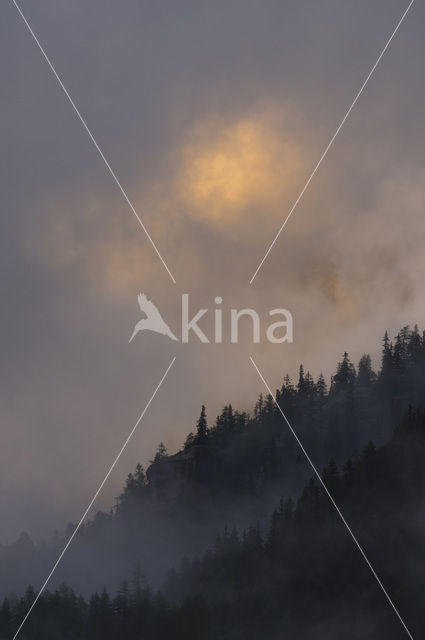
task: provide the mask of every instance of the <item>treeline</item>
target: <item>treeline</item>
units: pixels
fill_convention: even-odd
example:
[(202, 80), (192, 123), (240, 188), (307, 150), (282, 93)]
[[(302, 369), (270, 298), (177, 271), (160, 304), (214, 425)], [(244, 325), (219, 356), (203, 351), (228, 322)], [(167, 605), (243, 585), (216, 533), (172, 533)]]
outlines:
[[(407, 326), (401, 329), (391, 342), (386, 331), (383, 338), (381, 368), (376, 373), (372, 368), (370, 355), (364, 353), (356, 368), (345, 351), (331, 378), (329, 388), (322, 373), (316, 379), (300, 365), (296, 383), (287, 374), (275, 394), (276, 400), (319, 465), (323, 465), (330, 456), (341, 462), (361, 447), (371, 437), (379, 444), (387, 440), (409, 405), (421, 408), (425, 406), (425, 332), (420, 333), (417, 326), (412, 329)], [(173, 483), (179, 485), (180, 500), (173, 500), (180, 507), (191, 503), (194, 485), (217, 494), (231, 491), (240, 496), (264, 495), (288, 480), (299, 487), (300, 468), (299, 461), (300, 453), (272, 397), (260, 395), (251, 413), (235, 410), (231, 404), (225, 406), (212, 425), (208, 424), (205, 405), (203, 406), (195, 428), (186, 438), (180, 453), (170, 456), (162, 442), (146, 475), (140, 464), (134, 474), (130, 474), (124, 491), (118, 499), (117, 512), (124, 511), (127, 506), (153, 494), (159, 499), (167, 500), (167, 490)], [(187, 479), (187, 484), (179, 482), (182, 477)]]
[[(22, 638), (102, 640), (111, 638), (157, 640), (168, 637), (198, 640), (257, 640), (261, 637), (275, 640), (296, 635), (300, 638), (401, 638), (403, 633), (399, 622), (336, 513), (320, 483), (312, 478), (295, 502), (290, 498), (283, 499), (271, 515), (269, 525), (263, 536), (257, 523), (241, 532), (226, 527), (210, 550), (202, 556), (184, 560), (179, 570), (171, 570), (160, 591), (149, 590), (138, 570), (130, 584), (123, 583), (116, 596), (111, 599), (106, 590), (86, 600), (66, 587), (42, 595), (22, 633)], [(425, 483), (425, 412), (409, 410), (388, 445), (377, 449), (371, 441), (358, 456), (347, 461), (340, 470), (333, 459), (323, 470), (323, 480), (355, 531), (384, 584), (413, 631), (422, 629), (425, 623), (421, 589), (425, 578), (425, 550), (423, 546), (423, 527), (417, 519), (422, 508)], [(35, 597), (31, 587), (24, 597), (4, 600), (0, 612), (0, 638), (10, 637)]]
[[(96, 591), (101, 594), (104, 584), (113, 595), (123, 575), (129, 575), (136, 561), (140, 562), (150, 584), (157, 589), (169, 568), (178, 564), (183, 556), (202, 558), (205, 550), (213, 545), (216, 533), (229, 523), (229, 538), (234, 527), (238, 530), (239, 552), (248, 564), (255, 561), (244, 556), (244, 530), (251, 521), (262, 539), (260, 556), (265, 568), (259, 585), (271, 568), (264, 559), (270, 557), (277, 562), (285, 562), (267, 554), (271, 543), (266, 524), (281, 495), (285, 494), (284, 511), (287, 517), (293, 499), (291, 524), (283, 528), (301, 541), (303, 532), (326, 547), (336, 544), (334, 536), (321, 540), (328, 528), (328, 524), (301, 525), (301, 497), (317, 507), (316, 520), (327, 507), (317, 483), (305, 487), (311, 471), (271, 398), (260, 396), (251, 413), (236, 410), (229, 404), (211, 424), (204, 406), (193, 430), (178, 453), (170, 456), (161, 443), (146, 473), (140, 464), (129, 476), (114, 508), (108, 513), (99, 513), (80, 530), (51, 585), (54, 590), (62, 580), (86, 596)], [(384, 335), (381, 368), (374, 372), (368, 354), (354, 367), (347, 354), (343, 355), (327, 388), (323, 375), (315, 379), (302, 366), (295, 383), (286, 376), (276, 393), (277, 400), (319, 469), (325, 467), (326, 481), (361, 533), (365, 525), (358, 513), (368, 514), (370, 521), (363, 534), (368, 545), (375, 553), (375, 538), (368, 539), (377, 519), (389, 518), (387, 534), (376, 552), (377, 557), (396, 537), (422, 531), (420, 507), (410, 503), (422, 495), (423, 444), (416, 450), (406, 447), (406, 425), (403, 421), (404, 437), (384, 446), (410, 404), (418, 409), (425, 409), (425, 338), (417, 329), (404, 327), (392, 341)], [(45, 568), (52, 565), (68, 539), (68, 533), (38, 548), (24, 535), (13, 545), (0, 547), (0, 587), (3, 595), (11, 592), (22, 593), (28, 583), (41, 584), (45, 576)], [(194, 574), (186, 572), (178, 590), (191, 598), (198, 594), (198, 587), (184, 587), (192, 582)], [(166, 596), (171, 619), (184, 603), (175, 602), (171, 582), (167, 582)], [(323, 571), (317, 579), (328, 581), (334, 564), (330, 553), (323, 557)], [(398, 519), (397, 512), (403, 513), (407, 504), (418, 521)], [(415, 534), (406, 546), (408, 555), (421, 547)], [(9, 600), (11, 615), (19, 619), (18, 599)], [(282, 526), (282, 510), (278, 509), (273, 518), (278, 532)], [(298, 559), (298, 581), (309, 568)], [(374, 461), (375, 477), (365, 464), (369, 455)], [(200, 591), (210, 610), (213, 605), (210, 594)], [(297, 547), (289, 552), (288, 563), (302, 551)], [(251, 573), (254, 590), (252, 609), (260, 594), (255, 592), (256, 580)], [(230, 612), (239, 608), (232, 594)], [(363, 445), (371, 439), (376, 443), (365, 451)], [(379, 489), (379, 500), (374, 500), (374, 487)], [(220, 618), (214, 609), (211, 615), (216, 623)], [(298, 616), (293, 611), (285, 609), (287, 617)], [(279, 544), (279, 548), (291, 549), (288, 542)], [(219, 567), (219, 556), (214, 556), (214, 566)], [(352, 547), (346, 547), (345, 554), (352, 554)], [(286, 577), (289, 570), (283, 563), (283, 571)], [(276, 622), (277, 609), (270, 618)], [(311, 599), (320, 602), (320, 593)], [(321, 551), (309, 546), (320, 557)], [(246, 629), (243, 639), (251, 637)], [(113, 610), (115, 596), (110, 595)]]
[[(264, 538), (257, 524), (241, 534), (234, 529), (219, 536), (213, 549), (200, 558), (185, 561), (179, 571), (170, 572), (163, 591), (174, 603), (194, 594), (204, 597), (213, 613), (213, 638), (260, 638), (304, 637), (349, 638), (402, 638), (403, 629), (336, 512), (321, 484), (313, 477), (295, 502), (291, 497), (281, 500), (278, 508), (274, 510)], [(340, 470), (332, 458), (322, 473), (323, 481), (350, 524), (400, 611), (410, 626), (414, 636), (424, 628), (423, 585), (425, 574), (424, 522), (423, 517), (425, 481), (425, 411), (409, 409), (388, 445), (378, 448), (370, 441), (360, 454), (347, 460)]]
[[(111, 598), (105, 588), (100, 594), (96, 593), (88, 600), (75, 594), (73, 590), (64, 585), (53, 592), (46, 591), (41, 596), (20, 634), (21, 640), (115, 640), (119, 638), (123, 640), (154, 640), (166, 640), (173, 638), (184, 640), (207, 638), (208, 623), (208, 608), (202, 598), (187, 598), (181, 606), (171, 606), (160, 592), (155, 592), (145, 586), (130, 585), (124, 582), (115, 597)], [(0, 610), (0, 639), (10, 640), (33, 602), (36, 594), (30, 586), (23, 598), (8, 598), (4, 600)]]

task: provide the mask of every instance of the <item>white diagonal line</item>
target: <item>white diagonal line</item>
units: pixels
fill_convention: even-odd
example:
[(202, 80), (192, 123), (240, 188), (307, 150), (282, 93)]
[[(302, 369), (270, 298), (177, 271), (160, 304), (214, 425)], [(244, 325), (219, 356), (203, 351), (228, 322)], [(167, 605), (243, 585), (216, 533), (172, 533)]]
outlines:
[(363, 549), (355, 536), (330, 492), (313, 462), (280, 406), (270, 388), (252, 357), (250, 355), (250, 359), (259, 376), (273, 400), (299, 446), (335, 509), (365, 561), (398, 618), (410, 639), (413, 640), (413, 637), (384, 586), (366, 555)]
[(366, 78), (348, 110), (343, 118), (308, 179), (284, 221), (259, 264), (250, 281), (251, 285), (256, 276), (272, 249), (280, 235), (300, 201), (335, 140), (357, 102), (370, 79), (389, 46), (410, 9), (415, 0), (411, 0), (407, 8), (403, 14), (381, 52), (379, 56)]
[(53, 566), (51, 570), (22, 621), (13, 638), (15, 640), (20, 632), (25, 623), (41, 595), (44, 591), (52, 576), (62, 559), (86, 517), (114, 468), (129, 442), (162, 384), (175, 361), (176, 357), (174, 357), (166, 370), (157, 386), (148, 401), (134, 426), (125, 441), (105, 476), (83, 514), (80, 520), (62, 551)]
[(74, 110), (95, 147), (105, 164), (115, 182), (127, 203), (143, 230), (170, 277), (175, 285), (176, 281), (153, 240), (120, 182), (93, 135), (87, 124), (63, 83), (52, 63), (30, 25), (17, 3), (16, 0), (12, 1), (42, 54), (47, 63)]

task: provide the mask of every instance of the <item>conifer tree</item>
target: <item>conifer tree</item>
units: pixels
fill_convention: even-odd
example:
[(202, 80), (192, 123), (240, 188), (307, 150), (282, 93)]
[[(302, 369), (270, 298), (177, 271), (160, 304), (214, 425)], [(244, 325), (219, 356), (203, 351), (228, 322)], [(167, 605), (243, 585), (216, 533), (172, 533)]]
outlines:
[(305, 385), (304, 368), (302, 364), (301, 364), (299, 368), (299, 377), (298, 382), (297, 389), (300, 394), (303, 394), (305, 390)]
[(286, 374), (284, 378), (284, 385), (287, 391), (292, 391), (293, 389), (294, 388), (290, 377), (289, 374)]
[(197, 428), (196, 439), (198, 443), (204, 443), (207, 437), (208, 430), (205, 405), (202, 405), (201, 412), (200, 416), (197, 422)]
[(349, 358), (348, 353), (344, 352), (343, 356), (343, 360), (339, 363), (338, 362), (337, 371), (333, 379), (335, 390), (337, 391), (348, 388), (348, 387), (353, 385), (356, 377), (355, 369)]
[(167, 457), (167, 450), (163, 442), (160, 442), (156, 453), (153, 462), (156, 463), (158, 462), (165, 457)]
[(263, 403), (264, 405), (263, 399), (263, 395), (264, 394), (260, 393), (258, 401), (256, 404), (256, 416), (257, 418), (261, 418), (261, 416), (263, 409)]
[(315, 386), (313, 378), (310, 373), (311, 372), (307, 371), (304, 381), (304, 388), (306, 395), (310, 398), (314, 396), (315, 392)]
[(327, 386), (324, 377), (322, 373), (320, 373), (316, 385), (316, 394), (319, 399), (323, 399), (326, 395), (327, 391)]
[(408, 355), (412, 360), (414, 364), (418, 364), (420, 361), (422, 353), (421, 337), (420, 336), (417, 324), (415, 324), (414, 329), (411, 331), (408, 343), (407, 352), (408, 350)]
[(381, 372), (381, 376), (385, 377), (389, 372), (392, 366), (393, 355), (392, 352), (392, 345), (389, 339), (388, 333), (386, 330), (385, 332), (383, 340)]
[(188, 449), (189, 448), (195, 444), (196, 440), (195, 434), (192, 432), (190, 432), (187, 436), (184, 443), (184, 449)]
[(376, 375), (372, 369), (371, 363), (371, 359), (369, 354), (364, 354), (361, 358), (359, 362), (358, 369), (358, 375), (357, 379), (360, 386), (364, 387), (368, 387), (376, 380)]

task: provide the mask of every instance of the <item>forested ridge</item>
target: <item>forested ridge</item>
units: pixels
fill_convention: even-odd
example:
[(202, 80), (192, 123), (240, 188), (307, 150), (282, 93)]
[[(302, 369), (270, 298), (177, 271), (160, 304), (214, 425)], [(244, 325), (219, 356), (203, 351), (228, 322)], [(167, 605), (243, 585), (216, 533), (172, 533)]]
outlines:
[[(43, 594), (21, 634), (23, 638), (137, 639), (187, 638), (217, 640), (301, 638), (402, 638), (404, 631), (318, 481), (303, 460), (271, 398), (260, 397), (251, 416), (227, 406), (210, 428), (204, 406), (195, 428), (179, 453), (170, 457), (162, 443), (146, 475), (140, 466), (129, 476), (112, 514), (100, 514), (83, 529), (82, 540), (93, 541), (131, 521), (133, 537), (135, 522), (142, 527), (148, 513), (157, 515), (162, 526), (174, 524), (188, 535), (185, 561), (178, 562), (154, 588), (145, 581), (143, 562), (118, 589), (100, 589), (93, 595), (78, 595), (66, 585)], [(384, 336), (381, 370), (375, 373), (366, 354), (355, 368), (345, 353), (327, 390), (323, 375), (315, 381), (301, 366), (296, 385), (287, 376), (275, 396), (323, 472), (323, 480), (343, 512), (414, 635), (424, 628), (423, 585), (425, 578), (425, 491), (425, 336), (405, 326), (392, 342)], [(35, 595), (31, 587), (23, 598), (12, 594), (4, 600), (0, 615), (0, 638), (11, 637)], [(244, 500), (260, 505), (257, 519), (246, 519), (258, 512), (241, 507), (243, 525), (221, 522), (216, 513), (227, 516)], [(201, 520), (201, 530), (209, 532), (210, 543), (203, 546), (190, 538), (192, 518)]]

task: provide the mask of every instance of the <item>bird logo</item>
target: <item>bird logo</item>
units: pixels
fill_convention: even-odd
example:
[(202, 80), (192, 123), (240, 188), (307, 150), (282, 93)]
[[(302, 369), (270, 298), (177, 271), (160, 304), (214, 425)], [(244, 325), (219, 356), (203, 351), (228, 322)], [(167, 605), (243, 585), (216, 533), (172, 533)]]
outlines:
[(159, 311), (152, 301), (148, 300), (145, 294), (140, 293), (137, 297), (140, 309), (147, 317), (142, 319), (135, 325), (134, 331), (129, 341), (130, 343), (139, 331), (148, 330), (168, 336), (172, 340), (178, 341), (178, 338), (173, 333), (162, 317)]

